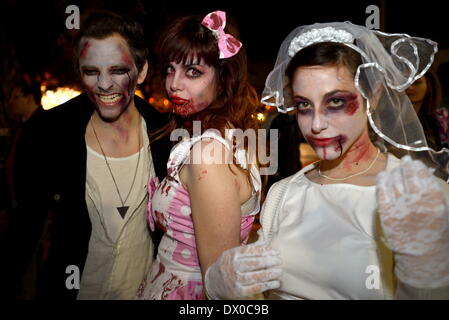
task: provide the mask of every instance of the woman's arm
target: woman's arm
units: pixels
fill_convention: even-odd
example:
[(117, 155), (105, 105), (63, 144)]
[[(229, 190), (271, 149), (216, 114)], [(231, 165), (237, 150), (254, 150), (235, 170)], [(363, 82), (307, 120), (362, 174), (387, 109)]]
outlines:
[[(181, 179), (190, 194), (193, 221), (200, 266), (204, 281), (204, 295), (208, 287), (208, 297), (213, 299), (228, 298), (239, 298), (270, 289), (279, 287), (278, 278), (283, 271), (279, 268), (275, 268), (280, 265), (279, 252), (273, 250), (264, 243), (257, 243), (249, 245), (241, 246), (240, 231), (241, 212), (239, 206), (251, 196), (251, 187), (244, 174), (233, 165), (228, 165), (226, 159), (233, 158), (221, 143), (214, 141), (209, 143), (204, 141), (195, 145), (194, 149), (191, 154), (191, 164), (186, 165), (181, 172)], [(201, 160), (195, 162), (195, 155)], [(210, 153), (211, 148), (217, 153)]]
[(207, 269), (220, 255), (223, 251), (240, 245), (240, 226), (241, 214), (240, 207), (241, 201), (240, 197), (242, 182), (242, 174), (238, 175), (239, 171), (234, 165), (233, 173), (225, 162), (229, 152), (219, 141), (202, 141), (196, 144), (191, 153), (192, 164), (185, 165), (181, 173), (181, 180), (189, 192), (198, 254), (203, 278)]

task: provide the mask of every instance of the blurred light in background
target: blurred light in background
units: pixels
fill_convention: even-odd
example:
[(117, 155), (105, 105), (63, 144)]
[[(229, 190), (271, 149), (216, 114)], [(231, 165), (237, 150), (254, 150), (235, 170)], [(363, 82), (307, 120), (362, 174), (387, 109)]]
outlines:
[(263, 122), (265, 120), (266, 116), (262, 113), (257, 113), (257, 119), (261, 122)]
[[(55, 90), (46, 90), (46, 85), (41, 85), (42, 96), (41, 103), (44, 109), (47, 110), (59, 105), (81, 94), (81, 92), (71, 88), (67, 87), (59, 87)], [(135, 95), (139, 96), (140, 98), (145, 99), (143, 92), (139, 89), (135, 90)]]
[(152, 96), (148, 99), (148, 103), (150, 104), (154, 107), (160, 112), (165, 113), (165, 112), (169, 112), (172, 110), (172, 106), (169, 100), (164, 97), (164, 96), (160, 94), (155, 94), (157, 95)]
[(143, 92), (139, 89), (136, 89), (135, 94), (136, 95), (141, 98), (144, 99), (145, 99)]
[(42, 95), (41, 104), (45, 110), (47, 110), (59, 105), (81, 94), (82, 93), (71, 88), (65, 87), (59, 87), (55, 90), (46, 90), (46, 86), (41, 86)]

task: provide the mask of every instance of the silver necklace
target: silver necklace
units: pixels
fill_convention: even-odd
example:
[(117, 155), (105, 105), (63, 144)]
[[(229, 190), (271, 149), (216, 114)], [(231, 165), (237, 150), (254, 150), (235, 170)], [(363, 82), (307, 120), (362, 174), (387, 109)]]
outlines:
[[(141, 135), (140, 133), (138, 135), (139, 143), (138, 148), (139, 150), (137, 163), (134, 175), (130, 189), (124, 201), (123, 200), (117, 184), (109, 163), (100, 142), (95, 129), (93, 122), (93, 118), (91, 115), (91, 125), (95, 136), (101, 151), (114, 183), (117, 192), (120, 199), (122, 205), (121, 207), (117, 207), (117, 209), (123, 220), (129, 208), (129, 206), (125, 206), (125, 204), (132, 190), (134, 185), (139, 164), (140, 160), (141, 139)], [(138, 125), (138, 133), (139, 131), (140, 132), (140, 125)]]
[(321, 173), (321, 161), (318, 170), (318, 172), (319, 176), (320, 176), (327, 179), (335, 181), (341, 181), (346, 180), (355, 176), (357, 176), (369, 171), (374, 164), (378, 158), (380, 153), (380, 149), (377, 149), (377, 154), (375, 158), (369, 166), (368, 168), (362, 171), (344, 178), (333, 178), (325, 175)]

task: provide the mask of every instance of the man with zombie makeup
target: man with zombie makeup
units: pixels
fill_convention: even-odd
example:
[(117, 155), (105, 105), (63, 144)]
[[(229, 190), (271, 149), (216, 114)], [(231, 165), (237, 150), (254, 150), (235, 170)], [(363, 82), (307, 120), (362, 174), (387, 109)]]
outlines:
[(1, 274), (9, 279), (2, 286), (4, 290), (12, 290), (21, 277), (42, 231), (43, 223), (48, 212), (52, 211), (51, 246), (42, 281), (38, 286), (38, 298), (73, 299), (128, 299), (133, 297), (144, 274), (151, 264), (154, 247), (152, 235), (146, 225), (146, 210), (148, 199), (146, 185), (150, 178), (165, 177), (170, 143), (165, 139), (150, 144), (148, 133), (166, 124), (166, 118), (152, 107), (134, 95), (137, 85), (143, 82), (148, 71), (147, 50), (141, 26), (130, 19), (106, 12), (98, 12), (91, 15), (84, 21), (77, 42), (76, 66), (86, 93), (81, 95), (54, 109), (41, 113), (30, 119), (30, 124), (18, 143), (15, 170), (18, 213), (14, 218), (5, 248), (7, 252), (7, 270)]

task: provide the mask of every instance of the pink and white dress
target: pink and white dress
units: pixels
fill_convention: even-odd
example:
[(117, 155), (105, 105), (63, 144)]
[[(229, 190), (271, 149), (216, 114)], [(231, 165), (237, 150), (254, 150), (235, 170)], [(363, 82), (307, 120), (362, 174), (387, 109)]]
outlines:
[[(136, 299), (149, 300), (195, 300), (202, 299), (203, 282), (195, 242), (195, 235), (192, 218), (189, 194), (180, 181), (179, 172), (188, 159), (193, 145), (203, 139), (214, 139), (224, 144), (226, 148), (231, 148), (232, 144), (213, 130), (207, 130), (200, 136), (196, 136), (180, 142), (173, 147), (168, 162), (168, 175), (160, 184), (156, 181), (150, 181), (148, 187), (150, 198), (148, 206), (148, 215), (150, 227), (154, 231), (154, 223), (163, 230), (164, 234), (159, 245), (157, 257), (150, 268), (148, 274), (143, 280), (137, 293)], [(247, 242), (255, 216), (259, 212), (261, 181), (256, 165), (247, 165), (243, 150), (237, 149), (234, 155), (243, 168), (250, 170), (252, 189), (252, 197), (241, 206), (241, 228), (240, 237), (242, 244)]]

